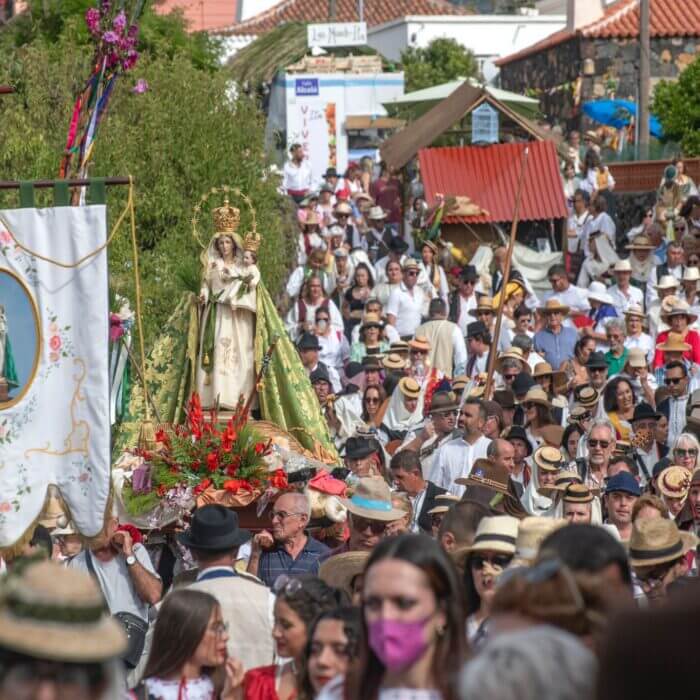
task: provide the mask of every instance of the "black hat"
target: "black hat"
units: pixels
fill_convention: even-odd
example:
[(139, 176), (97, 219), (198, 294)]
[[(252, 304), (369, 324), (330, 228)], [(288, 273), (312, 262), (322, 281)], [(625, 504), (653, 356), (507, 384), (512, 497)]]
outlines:
[(531, 375), (525, 372), (519, 372), (516, 376), (511, 385), (511, 388), (516, 397), (520, 396), (524, 396), (531, 387), (535, 386), (535, 381), (531, 376)]
[(462, 270), (460, 274), (460, 279), (464, 281), (475, 281), (478, 279), (478, 275), (475, 266), (471, 265), (466, 265)]
[(603, 353), (599, 351), (595, 351), (590, 354), (585, 366), (588, 368), (607, 368), (608, 366)]
[(381, 356), (374, 354), (366, 354), (362, 359), (362, 366), (364, 370), (372, 370), (381, 371), (383, 368), (381, 361)]
[(501, 406), (501, 408), (507, 409), (511, 409), (515, 408), (515, 396), (513, 391), (509, 389), (502, 389), (498, 390), (495, 390), (493, 396), (493, 400)]
[(352, 459), (359, 459), (367, 457), (381, 449), (378, 441), (372, 437), (358, 437), (354, 436), (347, 439), (345, 447), (345, 456)]
[(321, 347), (319, 342), (317, 336), (313, 334), (308, 332), (304, 332), (301, 336), (297, 342), (297, 350), (316, 350), (320, 351)]
[(328, 167), (324, 175), (323, 176), (324, 180), (330, 177), (339, 177), (338, 173), (335, 167)]
[(362, 363), (357, 362), (349, 362), (345, 368), (345, 375), (347, 379), (352, 379), (358, 374), (363, 371)]
[(513, 425), (502, 436), (504, 440), (518, 439), (522, 441), (526, 444), (527, 452), (528, 457), (532, 454), (532, 446), (524, 427)]
[(310, 381), (312, 385), (316, 383), (324, 381), (330, 385), (331, 383), (329, 375), (326, 367), (319, 365), (310, 375)]
[(205, 550), (223, 550), (240, 546), (251, 538), (251, 533), (247, 530), (239, 528), (238, 516), (236, 512), (221, 505), (210, 504), (197, 509), (193, 516), (190, 528), (186, 532), (178, 534), (178, 541), (183, 545), (189, 548)]
[(403, 253), (407, 251), (409, 247), (408, 243), (404, 239), (399, 236), (393, 236), (390, 241), (388, 247), (390, 251), (397, 253)]
[(484, 335), (488, 333), (488, 329), (483, 321), (475, 321), (467, 325), (467, 332), (466, 337), (469, 338), (473, 337), (477, 335)]
[(635, 406), (632, 421), (633, 422), (640, 420), (651, 419), (655, 420), (660, 418), (660, 414), (655, 411), (649, 404), (645, 402), (641, 402)]

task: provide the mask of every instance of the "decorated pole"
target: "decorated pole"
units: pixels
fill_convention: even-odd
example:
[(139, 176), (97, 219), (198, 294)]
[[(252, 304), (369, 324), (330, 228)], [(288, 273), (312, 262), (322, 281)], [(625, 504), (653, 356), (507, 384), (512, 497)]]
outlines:
[(490, 399), (492, 394), (494, 369), (502, 321), (502, 316), (506, 295), (505, 293), (510, 274), (511, 264), (516, 235), (523, 184), (528, 162), (529, 149), (526, 145), (523, 153), (514, 209), (509, 241), (503, 273), (503, 278), (499, 303), (496, 313), (496, 323), (488, 360), (486, 385), (484, 393), (484, 399)]

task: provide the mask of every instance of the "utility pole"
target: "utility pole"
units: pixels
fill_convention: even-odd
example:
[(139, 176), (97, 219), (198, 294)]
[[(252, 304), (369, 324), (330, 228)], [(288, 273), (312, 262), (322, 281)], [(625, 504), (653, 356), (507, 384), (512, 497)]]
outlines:
[(639, 138), (638, 159), (643, 160), (649, 159), (649, 126), (650, 60), (650, 0), (640, 0), (640, 52), (639, 75), (639, 101), (638, 106)]
[(329, 0), (328, 5), (328, 18), (331, 22), (335, 21), (336, 17), (336, 0)]

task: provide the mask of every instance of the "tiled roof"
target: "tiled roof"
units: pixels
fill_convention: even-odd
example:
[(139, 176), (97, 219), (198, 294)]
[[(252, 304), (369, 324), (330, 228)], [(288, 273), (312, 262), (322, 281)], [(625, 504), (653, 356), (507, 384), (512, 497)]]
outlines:
[(552, 141), (534, 141), (527, 143), (501, 144), (486, 146), (426, 148), (419, 152), (420, 171), (428, 203), (432, 206), (436, 201), (436, 192), (449, 196), (465, 196), (489, 214), (463, 218), (445, 217), (446, 223), (479, 223), (512, 221), (524, 148), (529, 147), (527, 170), (524, 180), (519, 213), (519, 220), (535, 220), (567, 217), (567, 210), (559, 168), (556, 147)]
[(237, 0), (155, 0), (154, 9), (160, 14), (167, 14), (176, 9), (181, 9), (190, 31), (205, 31), (229, 27), (235, 23), (237, 16)]
[[(630, 38), (639, 36), (639, 0), (618, 0), (606, 8), (601, 18), (575, 31), (564, 29), (558, 31), (538, 42), (516, 53), (507, 56), (496, 61), (496, 65), (501, 66), (548, 49), (576, 36), (588, 38)], [(700, 0), (650, 0), (650, 32), (652, 37), (669, 37), (700, 36)]]
[[(329, 0), (283, 0), (275, 6), (232, 27), (226, 33), (232, 35), (259, 35), (268, 32), (283, 22), (323, 22), (328, 21)], [(369, 27), (385, 23), (405, 16), (418, 15), (446, 15), (467, 14), (468, 10), (451, 4), (443, 0), (364, 0), (364, 19)], [(336, 0), (336, 21), (341, 22), (358, 21), (358, 0)]]

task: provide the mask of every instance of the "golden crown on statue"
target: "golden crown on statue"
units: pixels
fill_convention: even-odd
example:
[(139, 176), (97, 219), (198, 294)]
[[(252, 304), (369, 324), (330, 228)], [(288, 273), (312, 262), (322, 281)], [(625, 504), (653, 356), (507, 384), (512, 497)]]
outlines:
[(261, 238), (256, 231), (246, 233), (243, 240), (243, 249), (246, 251), (250, 251), (254, 253), (257, 253), (261, 243)]
[(228, 197), (225, 197), (223, 206), (213, 209), (213, 218), (216, 234), (231, 234), (236, 232), (240, 223), (240, 209), (229, 205)]

